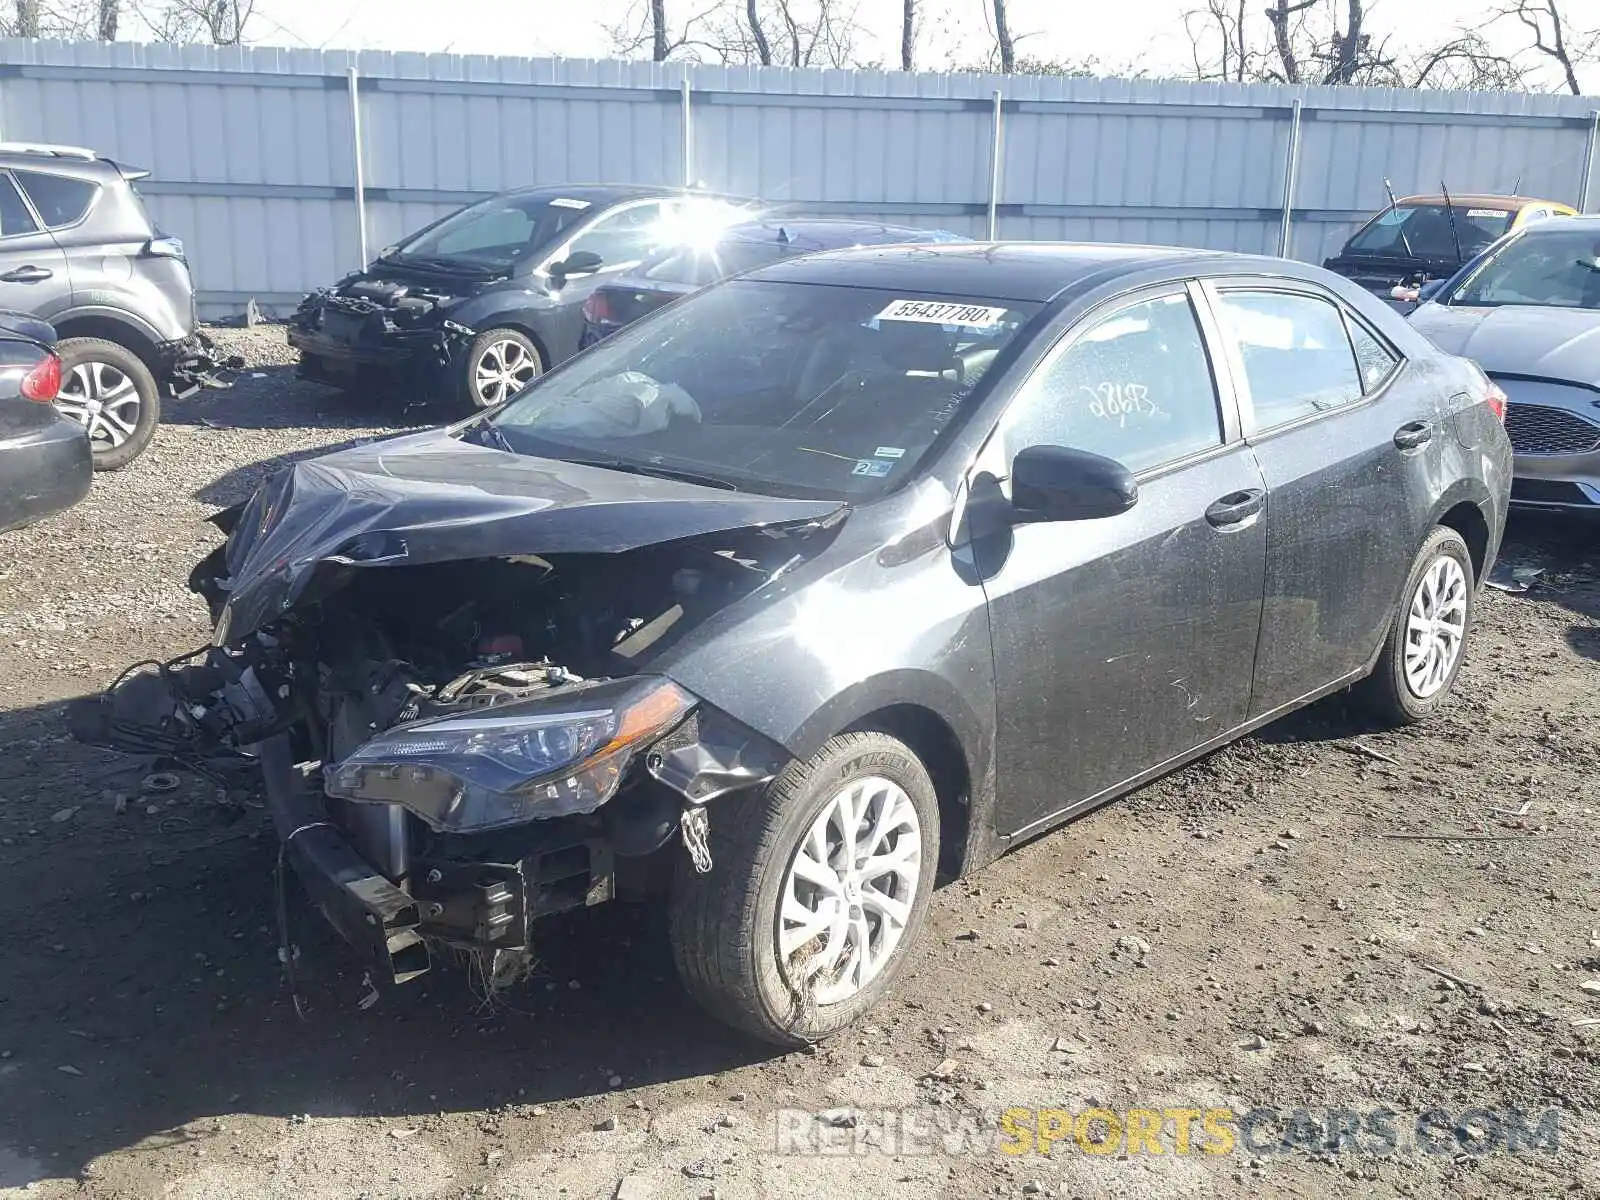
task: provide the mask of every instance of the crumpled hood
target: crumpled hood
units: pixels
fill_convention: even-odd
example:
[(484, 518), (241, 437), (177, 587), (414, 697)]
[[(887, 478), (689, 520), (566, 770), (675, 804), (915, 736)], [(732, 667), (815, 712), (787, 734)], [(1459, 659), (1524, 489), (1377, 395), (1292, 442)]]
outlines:
[(1410, 317), (1411, 324), (1444, 351), (1472, 359), (1489, 373), (1523, 374), (1593, 385), (1600, 384), (1600, 312), (1549, 307), (1515, 306), (1477, 308), (1444, 306), (1430, 302), (1418, 308)]
[(440, 429), (367, 445), (294, 464), (271, 477), (235, 515), (225, 555), (228, 593), (213, 638), (221, 646), (258, 630), (295, 605), (331, 591), (348, 571), (515, 555), (622, 552), (657, 543), (741, 528), (816, 522), (842, 511), (843, 503), (764, 496), (514, 454), (463, 442)]

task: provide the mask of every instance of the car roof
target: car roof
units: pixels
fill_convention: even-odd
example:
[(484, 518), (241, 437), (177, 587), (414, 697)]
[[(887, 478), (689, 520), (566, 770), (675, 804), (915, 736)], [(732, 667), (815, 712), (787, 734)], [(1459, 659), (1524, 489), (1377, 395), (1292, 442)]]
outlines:
[(533, 185), (505, 190), (497, 195), (551, 199), (564, 198), (585, 201), (594, 205), (604, 206), (632, 200), (669, 196), (685, 196), (716, 200), (731, 199), (724, 194), (664, 185), (622, 184), (592, 184), (571, 183), (556, 185)]
[(847, 248), (860, 245), (971, 241), (948, 231), (910, 227), (856, 219), (796, 216), (766, 218), (730, 226), (722, 233), (723, 240), (757, 245), (783, 241), (799, 252)]
[(1000, 298), (1028, 302), (1045, 302), (1088, 277), (1107, 273), (1125, 275), (1165, 268), (1177, 273), (1219, 262), (1235, 265), (1242, 274), (1262, 270), (1317, 279), (1322, 274), (1307, 265), (1265, 257), (1171, 247), (1086, 243), (949, 242), (907, 246), (876, 246), (827, 251), (788, 259), (742, 276), (747, 279), (884, 288), (941, 295)]
[[(1553, 205), (1563, 208), (1571, 207), (1563, 202), (1518, 195), (1475, 193), (1449, 195), (1448, 202), (1455, 207), (1491, 208), (1512, 211), (1535, 205)], [(1448, 200), (1441, 192), (1403, 197), (1396, 201), (1397, 205), (1444, 205)]]
[(124, 168), (116, 162), (85, 148), (23, 143), (0, 143), (0, 166), (17, 169), (45, 171), (49, 173), (99, 181), (120, 176), (141, 177), (147, 172)]

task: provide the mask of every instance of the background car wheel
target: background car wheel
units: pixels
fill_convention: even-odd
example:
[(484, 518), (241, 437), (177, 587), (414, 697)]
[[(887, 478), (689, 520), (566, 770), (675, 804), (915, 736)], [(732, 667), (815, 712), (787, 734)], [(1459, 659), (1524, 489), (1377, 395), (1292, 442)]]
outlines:
[(56, 349), (62, 361), (62, 383), (55, 404), (60, 411), (87, 426), (96, 471), (121, 468), (140, 454), (152, 438), (160, 418), (160, 391), (148, 367), (135, 353), (115, 343), (97, 338), (72, 338), (61, 341)]
[(769, 1042), (795, 1046), (836, 1033), (870, 1009), (893, 983), (924, 920), (938, 863), (939, 815), (935, 789), (924, 766), (904, 744), (881, 733), (850, 733), (833, 738), (810, 761), (791, 763), (761, 794), (733, 797), (710, 812), (712, 871), (700, 876), (681, 858), (672, 896), (670, 935), (677, 969), (689, 993), (716, 1018)]
[(502, 328), (485, 331), (476, 337), (469, 348), (463, 385), (467, 401), (477, 409), (490, 408), (502, 403), (545, 371), (542, 357), (530, 338), (516, 330)]
[(1399, 610), (1372, 675), (1360, 685), (1357, 693), (1374, 715), (1392, 724), (1412, 724), (1437, 712), (1449, 694), (1464, 656), (1465, 641), (1472, 622), (1476, 584), (1469, 549), (1457, 531), (1443, 527), (1435, 529), (1419, 552), (1406, 583)]

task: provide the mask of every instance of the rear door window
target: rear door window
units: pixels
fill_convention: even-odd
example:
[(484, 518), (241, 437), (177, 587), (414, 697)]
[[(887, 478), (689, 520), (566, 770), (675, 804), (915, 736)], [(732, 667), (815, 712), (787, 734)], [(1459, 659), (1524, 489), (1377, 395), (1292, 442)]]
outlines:
[(0, 238), (36, 233), (38, 226), (9, 175), (0, 175)]
[(1257, 428), (1264, 431), (1322, 412), (1333, 410), (1360, 400), (1367, 390), (1339, 308), (1331, 301), (1302, 293), (1232, 290), (1221, 291), (1217, 313), (1225, 335), (1231, 340), (1242, 362)]
[(47, 228), (54, 229), (73, 224), (86, 214), (98, 190), (98, 186), (90, 181), (26, 170), (16, 170), (14, 174), (36, 209)]
[(1223, 436), (1212, 370), (1188, 294), (1180, 292), (1134, 303), (1097, 318), (1062, 348), (1054, 350), (1027, 382), (1013, 404), (1007, 426), (1006, 446), (1013, 453), (1032, 445), (1058, 445), (1092, 452), (1114, 459), (1135, 472), (1155, 468), (1222, 444)]

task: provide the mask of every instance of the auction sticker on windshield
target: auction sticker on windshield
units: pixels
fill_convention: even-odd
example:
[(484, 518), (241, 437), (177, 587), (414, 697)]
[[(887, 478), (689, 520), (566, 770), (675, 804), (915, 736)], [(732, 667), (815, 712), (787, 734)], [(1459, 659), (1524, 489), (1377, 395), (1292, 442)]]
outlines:
[(590, 201), (565, 197), (558, 197), (549, 202), (551, 207), (584, 210), (591, 206)]
[(992, 307), (943, 301), (900, 299), (892, 302), (877, 316), (877, 320), (890, 320), (981, 328), (993, 327), (999, 324), (1007, 312), (1005, 308)]

